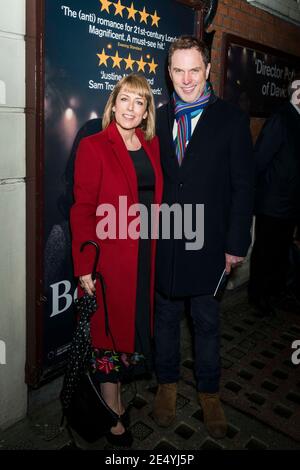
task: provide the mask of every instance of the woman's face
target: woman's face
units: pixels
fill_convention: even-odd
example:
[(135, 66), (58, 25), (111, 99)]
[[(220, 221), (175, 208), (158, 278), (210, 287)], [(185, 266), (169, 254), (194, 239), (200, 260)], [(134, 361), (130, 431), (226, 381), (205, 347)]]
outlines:
[(119, 127), (124, 130), (131, 130), (139, 127), (143, 119), (147, 118), (147, 103), (145, 97), (141, 97), (138, 93), (133, 91), (130, 91), (123, 86), (117, 96), (115, 104), (112, 109), (114, 113), (116, 122)]

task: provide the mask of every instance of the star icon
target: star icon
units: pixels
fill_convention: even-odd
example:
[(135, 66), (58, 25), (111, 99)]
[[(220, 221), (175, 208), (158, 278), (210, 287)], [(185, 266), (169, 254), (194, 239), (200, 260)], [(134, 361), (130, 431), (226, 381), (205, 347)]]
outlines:
[(131, 58), (131, 54), (129, 53), (127, 60), (126, 58), (122, 59), (126, 62), (126, 66), (125, 70), (129, 69), (133, 71), (133, 65), (135, 62), (136, 61)]
[(101, 4), (101, 11), (102, 11), (106, 10), (109, 14), (110, 13), (109, 8), (112, 2), (107, 0), (99, 0)]
[(145, 8), (144, 6), (143, 11), (139, 11), (140, 16), (141, 18), (140, 17), (140, 22), (145, 22), (147, 25), (147, 17), (150, 15), (146, 12)]
[(118, 55), (118, 51), (117, 50), (115, 56), (111, 56), (111, 58), (113, 61), (113, 68), (117, 67), (120, 68), (120, 63), (123, 59)]
[(135, 20), (135, 16), (137, 12), (137, 11), (138, 10), (134, 9), (134, 5), (135, 4), (131, 3), (131, 7), (126, 7), (126, 8), (128, 11), (128, 19), (133, 18), (133, 20)]
[(149, 73), (154, 72), (152, 73), (156, 74), (156, 69), (158, 66), (159, 65), (155, 63), (153, 57), (151, 63), (146, 64), (149, 66)]
[(99, 58), (100, 59), (99, 66), (103, 64), (106, 66), (107, 66), (107, 60), (109, 57), (110, 56), (106, 55), (105, 51), (104, 47), (101, 54), (97, 54), (97, 55)]
[(138, 71), (142, 71), (145, 72), (145, 68), (146, 62), (144, 62), (143, 57), (142, 55), (141, 58), (139, 61), (136, 61), (138, 65)]
[(158, 23), (160, 19), (160, 18), (157, 14), (157, 13), (156, 9), (153, 15), (150, 15), (152, 19), (152, 26), (154, 26), (154, 25), (158, 27)]
[(119, 14), (122, 18), (123, 16), (123, 11), (125, 8), (126, 7), (121, 4), (121, 0), (118, 0), (118, 3), (114, 3), (115, 11), (115, 16)]

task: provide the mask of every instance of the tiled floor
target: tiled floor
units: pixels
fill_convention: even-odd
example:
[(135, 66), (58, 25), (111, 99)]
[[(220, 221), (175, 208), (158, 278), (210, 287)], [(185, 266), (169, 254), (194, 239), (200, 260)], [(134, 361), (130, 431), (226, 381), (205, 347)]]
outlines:
[[(300, 449), (300, 366), (293, 365), (291, 358), (292, 351), (291, 346), (294, 339), (300, 339), (300, 314), (291, 313), (280, 310), (275, 318), (259, 320), (252, 315), (253, 312), (247, 303), (245, 289), (226, 294), (222, 306), (222, 398), (229, 425), (227, 436), (223, 439), (218, 441), (209, 437), (205, 429), (201, 410), (196, 400), (196, 392), (193, 374), (193, 357), (188, 318), (183, 319), (181, 352), (182, 356), (181, 380), (178, 385), (177, 418), (169, 429), (158, 428), (150, 416), (156, 385), (155, 379), (137, 382), (136, 389), (133, 384), (124, 386), (125, 401), (131, 402), (131, 428), (134, 438), (133, 450), (196, 450), (209, 449), (213, 450), (232, 449)], [(27, 418), (4, 432), (0, 433), (0, 449), (58, 449), (71, 450), (75, 449), (65, 428), (60, 427), (60, 402), (56, 399), (46, 405), (38, 407)], [(90, 449), (111, 449), (104, 438), (91, 445), (81, 444)], [(60, 381), (57, 381), (57, 395), (60, 387)]]

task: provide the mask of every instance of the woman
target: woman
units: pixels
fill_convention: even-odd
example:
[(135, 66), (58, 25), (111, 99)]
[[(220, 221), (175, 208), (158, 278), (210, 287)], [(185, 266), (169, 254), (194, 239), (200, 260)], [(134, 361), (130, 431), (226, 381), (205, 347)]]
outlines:
[[(154, 136), (155, 128), (155, 111), (153, 95), (147, 81), (143, 76), (131, 74), (120, 81), (115, 87), (105, 107), (102, 124), (103, 131), (83, 139), (79, 146), (75, 164), (74, 187), (75, 202), (71, 210), (72, 245), (75, 274), (78, 278), (81, 289), (91, 295), (96, 291), (99, 307), (91, 321), (91, 332), (94, 351), (94, 368), (100, 383), (102, 394), (108, 405), (120, 416), (120, 420), (106, 437), (110, 442), (117, 445), (131, 445), (132, 436), (126, 428), (128, 422), (122, 402), (120, 385), (124, 371), (140, 365), (142, 360), (147, 367), (150, 351), (150, 339), (153, 329), (154, 266), (155, 250), (155, 239), (147, 238), (138, 230), (147, 227), (147, 221), (141, 216), (141, 221), (134, 212), (134, 204), (144, 204), (149, 215), (151, 204), (160, 204), (162, 196), (162, 175), (159, 160), (158, 138)], [(100, 246), (100, 256), (98, 270), (104, 276), (109, 317), (109, 324), (113, 339), (105, 334), (104, 315), (99, 283), (94, 284), (91, 277), (94, 255), (93, 247), (87, 246), (83, 253), (79, 252), (81, 244), (88, 240), (95, 240)]]

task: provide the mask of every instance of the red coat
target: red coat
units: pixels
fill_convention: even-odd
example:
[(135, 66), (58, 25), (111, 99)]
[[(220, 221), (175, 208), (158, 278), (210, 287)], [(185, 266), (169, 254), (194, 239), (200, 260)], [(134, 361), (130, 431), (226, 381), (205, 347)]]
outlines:
[[(135, 312), (139, 240), (130, 238), (122, 239), (118, 238), (119, 202), (119, 196), (127, 196), (127, 206), (138, 203), (138, 191), (136, 174), (133, 163), (115, 123), (111, 123), (104, 131), (82, 139), (78, 149), (75, 165), (74, 190), (75, 202), (71, 210), (72, 247), (75, 277), (92, 273), (95, 250), (92, 246), (87, 246), (81, 254), (80, 247), (83, 242), (89, 240), (94, 240), (100, 245), (100, 255), (98, 271), (102, 273), (106, 286), (106, 292), (110, 326), (115, 342), (117, 350), (125, 352), (134, 352), (135, 334)], [(154, 204), (161, 204), (163, 183), (159, 157), (159, 146), (157, 136), (150, 141), (146, 141), (141, 130), (137, 128), (136, 133), (152, 164), (155, 176)], [(94, 347), (113, 349), (111, 339), (105, 335), (104, 313), (99, 281), (97, 281), (97, 299), (99, 307), (92, 318), (91, 330)], [(97, 206), (105, 203), (113, 205), (116, 211), (116, 218), (117, 238), (101, 240), (97, 237), (96, 230), (97, 224), (104, 217), (96, 215)], [(153, 328), (154, 267), (156, 240), (151, 241), (151, 282), (149, 287), (151, 302), (150, 308), (152, 332)], [(128, 221), (136, 218), (131, 216)]]

